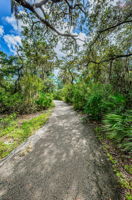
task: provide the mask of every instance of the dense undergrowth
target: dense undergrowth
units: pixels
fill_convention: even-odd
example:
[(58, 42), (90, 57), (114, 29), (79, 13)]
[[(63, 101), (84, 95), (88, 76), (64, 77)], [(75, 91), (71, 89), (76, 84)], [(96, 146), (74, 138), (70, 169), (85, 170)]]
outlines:
[(102, 131), (104, 135), (109, 138), (123, 151), (127, 153), (130, 153), (132, 149), (132, 131), (131, 127), (132, 119), (132, 112), (128, 106), (127, 103), (128, 95), (127, 97), (124, 95), (118, 92), (114, 91), (111, 85), (105, 84), (90, 84), (84, 83), (82, 80), (78, 83), (66, 85), (63, 89), (63, 93), (62, 90), (57, 93), (61, 95), (57, 99), (61, 99), (62, 95), (65, 100), (65, 101), (69, 103), (72, 103), (75, 109), (78, 110), (82, 111), (83, 113), (87, 114), (88, 118), (92, 120), (95, 120), (102, 123)]
[(52, 93), (47, 93), (49, 92), (44, 91), (44, 87), (43, 82), (41, 79), (36, 76), (28, 75), (26, 75), (21, 81), (20, 85), (20, 89), (18, 92), (14, 93), (12, 91), (13, 84), (10, 84), (9, 89), (8, 91), (2, 88), (0, 88), (0, 107), (1, 105), (0, 113), (11, 113), (16, 112), (20, 114), (28, 113), (32, 113), (37, 111), (49, 108), (52, 104), (53, 97)]
[(51, 111), (49, 110), (47, 110), (37, 116), (32, 118), (32, 119), (22, 121), (22, 123), (19, 123), (19, 121), (16, 115), (17, 114), (12, 114), (6, 117), (2, 118), (0, 118), (0, 159), (5, 157), (6, 156), (19, 145), (23, 142), (30, 136), (38, 129), (46, 123), (50, 115)]

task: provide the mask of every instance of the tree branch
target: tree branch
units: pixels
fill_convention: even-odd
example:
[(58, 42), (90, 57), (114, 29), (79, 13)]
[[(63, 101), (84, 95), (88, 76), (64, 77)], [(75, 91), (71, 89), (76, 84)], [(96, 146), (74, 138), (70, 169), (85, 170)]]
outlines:
[(71, 9), (75, 9), (77, 6), (85, 15), (86, 13), (82, 8), (82, 6), (81, 8), (82, 4), (75, 4), (74, 6), (70, 5), (71, 4), (67, 1), (69, 0), (64, 0), (68, 6), (70, 10)]
[(35, 8), (39, 8), (48, 2), (50, 0), (42, 0), (41, 2), (33, 4), (32, 6)]
[(131, 23), (132, 21), (132, 20), (131, 20), (128, 18), (132, 16), (132, 15), (130, 12), (125, 18), (125, 20), (121, 22), (119, 22), (113, 25), (101, 30), (97, 31), (97, 35), (95, 37), (93, 41), (90, 45), (89, 47), (91, 51), (91, 47), (96, 43), (97, 40), (98, 42), (98, 38), (99, 39), (101, 34), (104, 32), (109, 31), (109, 30), (117, 28), (119, 26), (123, 25), (124, 24)]
[[(49, 0), (42, 0), (41, 2), (33, 4), (32, 6), (35, 8), (39, 8), (46, 4)], [(63, 0), (50, 0), (54, 3), (58, 3), (62, 1)]]
[(132, 20), (128, 20), (126, 21), (120, 22), (114, 25), (102, 30), (98, 31), (100, 33), (104, 33), (102, 32), (108, 31), (119, 26), (123, 24), (130, 23), (132, 22)]
[(62, 36), (66, 37), (70, 37), (74, 39), (76, 39), (74, 38), (78, 36), (79, 35), (75, 35), (68, 33), (62, 33), (60, 32), (52, 25), (46, 20), (41, 17), (36, 11), (34, 7), (24, 0), (15, 0), (15, 1), (32, 12), (32, 13), (36, 14), (35, 15), (39, 20), (53, 31), (59, 35)]
[(128, 57), (132, 56), (132, 53), (128, 53), (130, 54), (119, 55), (115, 55), (108, 59), (105, 59), (99, 62), (97, 62), (93, 60), (89, 60), (88, 64), (89, 63), (100, 64), (106, 62), (112, 61), (117, 59), (120, 58)]

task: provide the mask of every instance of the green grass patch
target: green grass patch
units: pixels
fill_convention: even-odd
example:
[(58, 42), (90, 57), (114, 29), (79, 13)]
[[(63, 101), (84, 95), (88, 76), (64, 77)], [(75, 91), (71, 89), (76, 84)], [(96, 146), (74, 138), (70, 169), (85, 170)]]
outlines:
[(6, 128), (4, 124), (3, 128), (1, 125), (0, 132), (0, 159), (4, 158), (6, 156), (19, 145), (23, 142), (30, 136), (38, 129), (44, 125), (47, 121), (51, 113), (51, 110), (48, 110), (38, 116), (33, 118), (29, 120), (24, 120), (21, 124), (21, 125), (19, 124), (17, 119), (11, 118), (11, 122), (7, 124)]

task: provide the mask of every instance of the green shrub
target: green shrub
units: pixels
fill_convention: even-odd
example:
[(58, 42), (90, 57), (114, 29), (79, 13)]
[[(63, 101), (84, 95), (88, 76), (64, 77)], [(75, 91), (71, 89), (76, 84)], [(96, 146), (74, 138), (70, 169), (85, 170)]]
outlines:
[(73, 85), (71, 84), (65, 86), (63, 90), (64, 90), (64, 97), (66, 98), (64, 98), (67, 103), (71, 103), (73, 104), (75, 109), (79, 110), (83, 110), (86, 100), (86, 96), (88, 88), (86, 84), (84, 82), (80, 82)]
[(44, 87), (42, 79), (41, 79), (35, 75), (31, 74), (33, 75), (26, 73), (28, 74), (26, 74), (22, 77), (20, 81), (21, 93), (23, 97), (23, 100), (22, 105), (24, 113), (31, 113), (37, 110), (37, 107), (36, 102), (38, 99), (39, 95), (43, 88)]
[(84, 110), (84, 108), (86, 104), (86, 100), (89, 88), (88, 87), (85, 83), (81, 82), (77, 84), (76, 84), (73, 89), (73, 99), (72, 97), (74, 108), (78, 110)]
[(105, 99), (104, 98), (102, 102), (104, 110), (107, 110), (107, 113), (112, 111), (116, 111), (116, 113), (119, 113), (124, 110), (125, 106), (126, 100), (121, 94), (117, 94), (117, 93), (115, 94), (109, 94)]
[(108, 137), (113, 140), (117, 143), (119, 147), (126, 151), (132, 151), (132, 130), (131, 126), (132, 120), (132, 112), (128, 111), (126, 113), (118, 114), (108, 114), (106, 115), (104, 120), (103, 121), (104, 125), (104, 129), (107, 134)]
[(44, 109), (49, 108), (52, 104), (53, 99), (53, 95), (48, 93), (40, 93), (38, 100), (36, 100), (36, 103), (39, 109)]
[(63, 100), (64, 98), (64, 93), (63, 89), (59, 89), (59, 90), (54, 91), (53, 96), (55, 100)]
[(98, 120), (101, 118), (102, 114), (102, 107), (101, 102), (102, 104), (101, 99), (102, 101), (101, 95), (97, 94), (92, 96), (90, 96), (87, 101), (84, 109), (84, 112), (89, 115), (90, 118)]
[(73, 103), (73, 94), (74, 86), (71, 84), (67, 84), (63, 89), (64, 94), (64, 98), (67, 103)]
[(12, 94), (8, 92), (3, 91), (1, 92), (0, 93), (0, 103), (1, 109), (0, 111), (1, 113), (6, 112), (10, 113), (15, 112), (20, 112), (22, 109), (23, 99), (21, 94), (19, 93)]
[(114, 112), (118, 110), (118, 112), (119, 112), (124, 109), (125, 104), (125, 100), (123, 96), (118, 94), (114, 94), (112, 90), (110, 85), (104, 85), (98, 84), (100, 85), (94, 85), (90, 88), (90, 92), (86, 95), (86, 103), (84, 107), (84, 112), (89, 115), (92, 119), (99, 120), (101, 120), (104, 115), (104, 114), (108, 113), (112, 111)]
[(91, 118), (97, 120), (101, 120), (103, 116), (107, 113), (111, 112), (111, 111), (115, 112), (115, 111), (119, 113), (124, 109), (125, 105), (125, 99), (122, 95), (118, 94), (114, 94), (111, 86), (110, 85), (96, 84), (92, 84), (92, 85), (84, 83), (85, 82), (80, 82), (73, 85), (66, 85), (64, 89), (64, 91), (65, 101), (73, 104), (75, 109), (80, 110), (81, 110), (85, 113)]

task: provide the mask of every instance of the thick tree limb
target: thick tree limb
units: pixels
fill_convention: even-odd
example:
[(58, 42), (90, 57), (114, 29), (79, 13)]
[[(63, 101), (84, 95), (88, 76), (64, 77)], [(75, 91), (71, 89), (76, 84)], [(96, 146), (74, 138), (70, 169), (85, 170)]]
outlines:
[(44, 19), (40, 16), (39, 17), (38, 13), (34, 12), (34, 14), (38, 17), (36, 18), (40, 19), (40, 21), (52, 30), (59, 35), (62, 36), (74, 38), (78, 36), (79, 35), (75, 35), (68, 33), (63, 33), (59, 32), (56, 28), (55, 30), (55, 27), (51, 25), (48, 21)]
[(115, 55), (110, 58), (102, 60), (98, 62), (97, 62), (93, 60), (89, 60), (88, 63), (101, 64), (105, 62), (107, 62), (115, 60), (119, 58), (129, 57), (132, 56), (132, 53), (128, 53), (130, 54), (126, 54), (122, 55), (124, 54), (120, 55)]
[(132, 22), (132, 20), (125, 20), (127, 21), (123, 21), (116, 24), (105, 29), (100, 30), (97, 32), (102, 33), (108, 31), (117, 27), (123, 24), (130, 23)]
[(128, 19), (131, 17), (132, 17), (132, 14), (130, 13), (125, 17), (124, 21), (118, 22), (117, 23), (106, 28), (101, 30), (97, 31), (97, 34), (93, 41), (90, 45), (89, 47), (91, 51), (91, 47), (97, 42), (101, 35), (103, 33), (107, 31), (109, 31), (113, 29), (113, 30), (118, 27), (124, 24), (131, 23), (132, 23), (132, 19)]
[(70, 37), (74, 39), (75, 39), (76, 36), (77, 38), (77, 35), (75, 35), (68, 33), (62, 33), (60, 32), (52, 25), (46, 20), (43, 18), (38, 14), (33, 6), (24, 0), (15, 0), (15, 1), (32, 12), (32, 13), (36, 14), (35, 15), (39, 20), (53, 31), (59, 35), (62, 36), (66, 37)]

